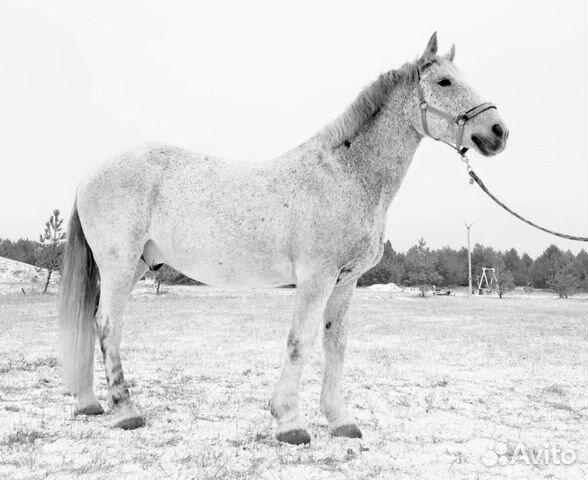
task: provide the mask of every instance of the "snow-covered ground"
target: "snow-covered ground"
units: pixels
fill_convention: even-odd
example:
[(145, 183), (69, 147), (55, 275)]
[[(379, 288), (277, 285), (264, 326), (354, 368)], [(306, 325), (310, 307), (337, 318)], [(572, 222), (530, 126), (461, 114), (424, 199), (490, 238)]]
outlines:
[[(35, 268), (35, 266), (3, 257), (0, 257), (0, 295), (16, 291), (21, 292), (21, 294), (37, 293), (43, 290), (46, 279), (46, 270)], [(50, 289), (55, 290), (60, 275), (54, 271), (50, 284)]]
[[(313, 440), (309, 448), (280, 444), (274, 439), (268, 401), (280, 371), (280, 362), (284, 352), (295, 289), (227, 291), (204, 287), (164, 287), (165, 295), (155, 296), (153, 286), (141, 283), (134, 292), (126, 316), (122, 350), (123, 364), (132, 395), (148, 419), (145, 427), (131, 432), (109, 427), (110, 415), (73, 418), (73, 399), (64, 392), (55, 357), (57, 326), (55, 295), (23, 295), (17, 291), (0, 295), (0, 479), (82, 478), (135, 479), (248, 479), (366, 479), (588, 479), (588, 339), (586, 298), (557, 299), (553, 296), (505, 298), (428, 297), (423, 299), (412, 293), (360, 289), (354, 301), (345, 377), (345, 396), (365, 436), (360, 440), (330, 438), (319, 407), (322, 361), (319, 343), (302, 381), (301, 407), (306, 416)], [(541, 453), (546, 445), (557, 445), (578, 455), (573, 465), (511, 463), (521, 442), (529, 452)], [(484, 461), (497, 445), (505, 445), (507, 466), (485, 466)], [(98, 396), (106, 408), (103, 366), (97, 350), (95, 375)]]
[(400, 292), (404, 290), (401, 286), (400, 288), (397, 284), (390, 282), (392, 283), (384, 284), (375, 284), (371, 285), (366, 289), (373, 291), (381, 291), (396, 292)]

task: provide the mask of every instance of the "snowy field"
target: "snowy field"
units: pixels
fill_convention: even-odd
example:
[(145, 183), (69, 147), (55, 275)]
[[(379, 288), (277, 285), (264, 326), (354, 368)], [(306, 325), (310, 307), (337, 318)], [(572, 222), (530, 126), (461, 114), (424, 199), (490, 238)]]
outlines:
[[(55, 295), (22, 294), (19, 289), (6, 289), (0, 296), (0, 479), (89, 478), (128, 479), (364, 479), (588, 479), (588, 299), (580, 296), (561, 301), (550, 294), (504, 298), (429, 297), (422, 299), (409, 292), (358, 290), (354, 303), (345, 379), (346, 397), (365, 437), (360, 440), (330, 438), (319, 408), (321, 365), (320, 340), (303, 379), (301, 402), (313, 440), (310, 446), (279, 445), (274, 439), (268, 401), (280, 371), (290, 319), (294, 290), (284, 289), (230, 292), (203, 287), (165, 287), (166, 295), (155, 296), (145, 284), (134, 293), (128, 308), (122, 346), (123, 364), (133, 397), (148, 419), (144, 428), (130, 432), (109, 427), (110, 415), (73, 418), (73, 398), (65, 394), (55, 360), (56, 324)], [(106, 394), (102, 362), (96, 354), (97, 395), (104, 404)], [(552, 451), (564, 452), (566, 466)]]

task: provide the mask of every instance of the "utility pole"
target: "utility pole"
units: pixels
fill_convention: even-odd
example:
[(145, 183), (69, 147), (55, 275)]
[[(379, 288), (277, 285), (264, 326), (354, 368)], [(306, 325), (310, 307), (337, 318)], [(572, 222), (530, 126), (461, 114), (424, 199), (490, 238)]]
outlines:
[(468, 259), (468, 282), (469, 286), (468, 291), (468, 298), (471, 297), (472, 293), (472, 275), (471, 256), (470, 233), (470, 229), (473, 225), (473, 223), (469, 224), (465, 224), (467, 231), (467, 237)]

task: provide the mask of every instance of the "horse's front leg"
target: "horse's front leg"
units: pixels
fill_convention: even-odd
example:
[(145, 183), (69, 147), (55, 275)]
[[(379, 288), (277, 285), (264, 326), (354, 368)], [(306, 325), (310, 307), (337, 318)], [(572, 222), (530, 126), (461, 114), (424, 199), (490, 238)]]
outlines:
[(324, 375), (320, 401), (321, 411), (327, 418), (329, 425), (329, 429), (332, 435), (353, 438), (361, 438), (362, 434), (354, 419), (348, 411), (345, 405), (341, 386), (345, 351), (347, 339), (347, 322), (349, 308), (352, 296), (356, 286), (356, 281), (351, 284), (339, 286), (334, 289), (328, 301), (324, 316), (323, 335), (323, 343), (325, 358)]
[(321, 322), (326, 304), (336, 282), (336, 275), (322, 274), (317, 274), (298, 280), (294, 315), (292, 325), (287, 342), (287, 354), (281, 376), (275, 388), (271, 402), (271, 412), (277, 423), (276, 436), (279, 441), (295, 444), (304, 444), (310, 442), (310, 437), (306, 429), (305, 423), (299, 412), (298, 403), (298, 389), (303, 369), (308, 360), (311, 349), (318, 332), (318, 326)]

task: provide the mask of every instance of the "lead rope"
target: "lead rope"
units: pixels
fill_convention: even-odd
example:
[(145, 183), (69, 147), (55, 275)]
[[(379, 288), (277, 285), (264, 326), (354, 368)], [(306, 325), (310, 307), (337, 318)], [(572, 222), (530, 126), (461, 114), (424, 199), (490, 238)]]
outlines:
[(471, 185), (475, 182), (492, 200), (508, 212), (520, 220), (538, 229), (550, 234), (563, 238), (571, 240), (588, 242), (588, 237), (583, 237), (566, 234), (554, 231), (540, 226), (522, 216), (511, 209), (502, 202), (491, 193), (479, 177), (473, 170), (470, 165), (469, 160), (465, 155), (461, 155), (461, 159), (466, 165), (467, 171), (470, 178)]

